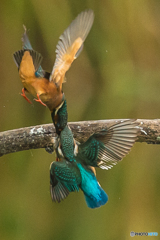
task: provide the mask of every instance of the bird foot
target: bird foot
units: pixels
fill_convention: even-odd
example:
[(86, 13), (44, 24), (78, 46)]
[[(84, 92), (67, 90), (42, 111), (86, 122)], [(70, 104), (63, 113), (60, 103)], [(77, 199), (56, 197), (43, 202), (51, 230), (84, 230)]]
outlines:
[(40, 103), (44, 106), (46, 106), (46, 104), (44, 104), (41, 100), (39, 96), (39, 94), (37, 94), (37, 99), (33, 99), (36, 101)]
[(33, 103), (27, 98), (27, 96), (25, 94), (25, 89), (23, 87), (22, 91), (21, 96), (23, 96), (26, 101), (31, 104)]

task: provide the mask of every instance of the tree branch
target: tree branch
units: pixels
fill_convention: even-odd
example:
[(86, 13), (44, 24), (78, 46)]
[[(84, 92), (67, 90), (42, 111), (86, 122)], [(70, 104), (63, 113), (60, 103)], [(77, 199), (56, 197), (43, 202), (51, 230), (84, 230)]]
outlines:
[[(0, 156), (11, 153), (26, 150), (32, 149), (45, 148), (54, 149), (57, 143), (57, 136), (53, 124), (45, 124), (36, 126), (28, 127), (12, 130), (5, 131), (0, 133)], [(69, 125), (74, 134), (74, 138), (80, 142), (84, 142), (88, 139), (90, 135), (97, 131), (102, 131), (100, 130), (105, 129), (114, 124), (118, 121), (125, 120), (123, 119), (116, 120), (110, 120), (88, 121), (84, 121), (69, 123)], [(145, 142), (151, 144), (160, 144), (160, 119), (152, 120), (138, 119), (137, 122), (140, 129), (138, 136), (137, 142)]]

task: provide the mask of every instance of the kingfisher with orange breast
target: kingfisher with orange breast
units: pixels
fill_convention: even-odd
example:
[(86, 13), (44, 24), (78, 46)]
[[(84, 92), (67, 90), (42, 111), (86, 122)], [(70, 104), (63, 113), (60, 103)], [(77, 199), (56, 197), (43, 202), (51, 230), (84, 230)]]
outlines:
[(64, 32), (60, 37), (58, 43), (56, 47), (56, 59), (51, 73), (45, 72), (41, 66), (42, 60), (42, 55), (34, 50), (33, 49), (30, 42), (28, 37), (26, 28), (24, 27), (25, 31), (22, 38), (23, 43), (22, 50), (17, 51), (13, 54), (14, 60), (18, 68), (20, 79), (23, 85), (22, 94), (21, 94), (30, 104), (31, 102), (27, 97), (25, 93), (27, 92), (34, 96), (36, 101), (49, 108), (51, 112), (57, 107), (61, 104), (64, 99), (64, 94), (62, 90), (62, 85), (65, 80), (65, 74), (69, 69), (72, 63), (79, 55), (83, 48), (83, 44), (92, 26), (94, 19), (94, 14), (92, 10), (87, 10), (80, 13), (76, 18)]

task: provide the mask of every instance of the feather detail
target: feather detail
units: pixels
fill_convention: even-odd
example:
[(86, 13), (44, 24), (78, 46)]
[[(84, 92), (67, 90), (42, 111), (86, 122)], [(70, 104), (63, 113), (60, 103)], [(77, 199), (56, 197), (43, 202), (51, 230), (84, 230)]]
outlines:
[(121, 122), (119, 122), (111, 126), (107, 129), (93, 134), (90, 137), (85, 143), (79, 145), (79, 153), (78, 158), (83, 159), (83, 163), (88, 165), (95, 166), (93, 167), (98, 166), (103, 169), (109, 169), (113, 166), (117, 164), (118, 160), (119, 161), (128, 154), (131, 148), (135, 142), (137, 138), (137, 134), (139, 130), (137, 127), (137, 124), (134, 119), (128, 119), (130, 120), (125, 120)]
[(104, 190), (101, 187), (97, 180), (95, 175), (90, 167), (82, 166), (79, 162), (77, 165), (80, 170), (82, 180), (80, 185), (81, 189), (83, 192), (84, 193), (86, 202), (88, 207), (92, 208), (96, 208), (101, 206), (105, 204), (108, 200), (108, 197)]
[(18, 70), (19, 70), (23, 55), (24, 55), (24, 50), (19, 50), (21, 51), (18, 51), (13, 54), (13, 58), (15, 63), (18, 68)]
[(64, 32), (60, 37), (56, 48), (56, 58), (50, 78), (50, 81), (53, 81), (59, 85), (61, 85), (64, 81), (65, 74), (68, 70), (70, 67), (75, 58), (79, 55), (83, 48), (83, 43), (85, 40), (92, 26), (94, 18), (94, 14), (92, 10), (88, 10), (79, 14), (77, 17)]
[(126, 120), (122, 122), (120, 122), (108, 128), (107, 133), (106, 135), (101, 135), (95, 136), (96, 139), (101, 141), (105, 144), (103, 145), (102, 145), (98, 154), (98, 157), (99, 161), (98, 166), (103, 169), (109, 169), (113, 166), (119, 161), (123, 159), (130, 151), (137, 138), (138, 129), (135, 120), (131, 119), (130, 120)]
[(60, 202), (60, 201), (68, 196), (69, 192), (78, 191), (79, 191), (79, 186), (81, 182), (81, 176), (79, 168), (74, 164), (68, 163), (66, 160), (62, 159), (60, 160), (62, 161), (51, 163), (50, 170), (50, 185), (51, 197), (53, 201), (57, 201)]
[(33, 49), (29, 40), (27, 33), (27, 27), (26, 29), (25, 25), (23, 25), (24, 31), (24, 33), (21, 39), (23, 44), (22, 47), (23, 50), (33, 50)]
[(61, 133), (60, 136), (61, 149), (64, 156), (67, 160), (68, 161), (73, 162), (71, 161), (75, 161), (74, 154), (74, 147), (75, 149), (73, 134), (71, 130), (69, 128), (67, 124)]
[(50, 186), (50, 192), (52, 200), (52, 201), (60, 203), (58, 202), (60, 202), (64, 199), (69, 195), (69, 191), (62, 183), (58, 182), (57, 183), (55, 186), (51, 185)]
[(21, 64), (23, 60), (24, 61), (23, 66), (24, 64), (27, 68), (27, 63), (28, 65), (30, 61), (28, 60), (31, 56), (32, 60), (32, 62), (34, 66), (34, 70), (35, 74), (37, 73), (43, 58), (41, 54), (33, 50), (20, 50), (16, 52), (13, 55), (14, 60), (18, 68), (19, 71), (20, 67)]
[[(22, 49), (25, 50), (33, 50), (32, 46), (29, 40), (27, 33), (27, 27), (26, 29), (25, 25), (23, 25), (24, 31), (24, 33), (21, 39), (23, 44), (22, 45)], [(36, 71), (36, 75), (37, 77), (41, 77), (43, 78), (45, 74), (45, 72), (40, 65), (39, 67)], [(49, 75), (50, 77), (50, 74)]]

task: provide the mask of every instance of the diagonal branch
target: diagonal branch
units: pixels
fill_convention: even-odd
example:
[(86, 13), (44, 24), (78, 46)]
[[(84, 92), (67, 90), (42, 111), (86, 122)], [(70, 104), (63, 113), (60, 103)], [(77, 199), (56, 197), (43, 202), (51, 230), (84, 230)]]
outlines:
[[(11, 153), (26, 150), (32, 149), (45, 148), (49, 147), (49, 149), (56, 146), (57, 142), (57, 136), (53, 124), (45, 124), (36, 126), (28, 127), (12, 130), (5, 131), (0, 133), (0, 156)], [(97, 131), (108, 128), (109, 126), (114, 124), (118, 121), (125, 120), (123, 119), (119, 119), (117, 120), (107, 120), (91, 121), (87, 121), (73, 122), (69, 124), (76, 140), (80, 142), (86, 141), (91, 134)], [(139, 119), (135, 121), (137, 121), (140, 129), (138, 136), (137, 142), (144, 142), (152, 144), (160, 144), (160, 119), (153, 120)]]

